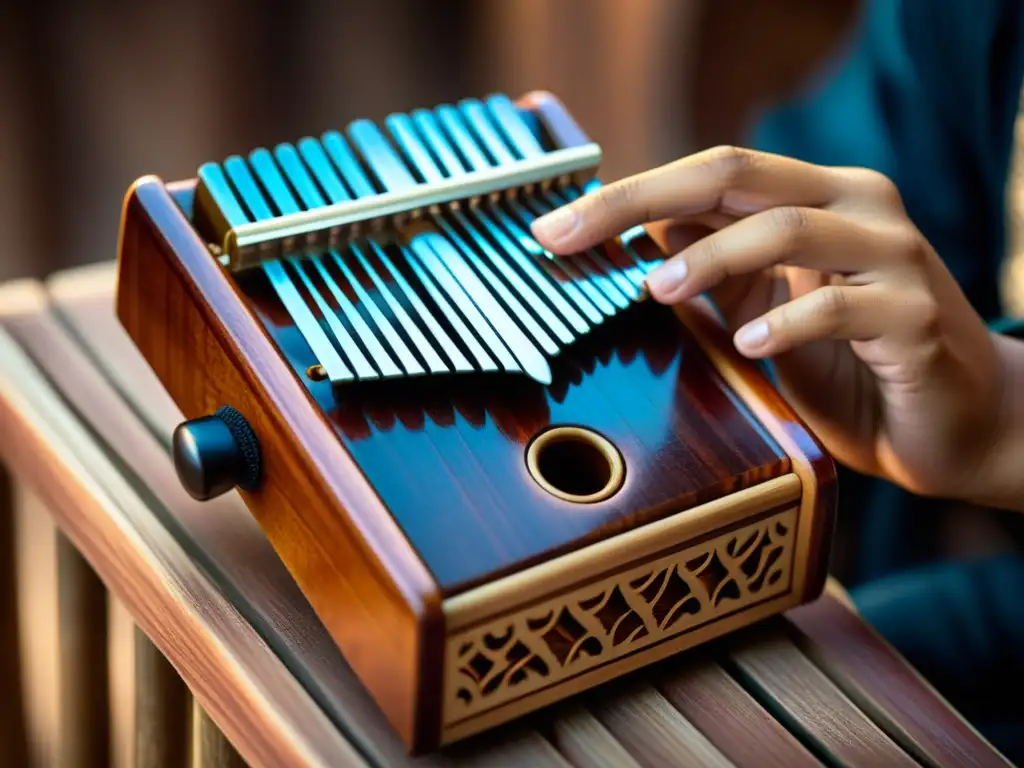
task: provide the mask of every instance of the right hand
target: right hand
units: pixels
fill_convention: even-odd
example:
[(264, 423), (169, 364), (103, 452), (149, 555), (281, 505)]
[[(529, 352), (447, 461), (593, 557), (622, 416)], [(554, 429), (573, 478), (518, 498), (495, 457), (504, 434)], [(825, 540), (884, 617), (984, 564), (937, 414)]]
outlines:
[(692, 300), (707, 291), (726, 320), (738, 351), (751, 358), (773, 358), (781, 391), (837, 460), (863, 473), (880, 475), (922, 495), (962, 498), (978, 497), (987, 459), (998, 441), (1005, 400), (1003, 365), (992, 336), (930, 244), (909, 219), (895, 185), (880, 173), (858, 168), (827, 167), (743, 149), (716, 148), (602, 187), (533, 223), (533, 234), (554, 254), (573, 254), (643, 223), (671, 256), (647, 278), (652, 298), (667, 305)]

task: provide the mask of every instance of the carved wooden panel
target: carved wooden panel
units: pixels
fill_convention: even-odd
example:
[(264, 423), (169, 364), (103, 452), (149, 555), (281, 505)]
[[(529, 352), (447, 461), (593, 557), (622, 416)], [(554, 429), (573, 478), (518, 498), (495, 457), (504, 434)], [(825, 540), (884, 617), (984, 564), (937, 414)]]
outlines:
[(446, 727), (622, 658), (791, 590), (794, 547), (798, 509), (791, 506), (695, 544), (690, 542), (658, 558), (614, 573), (600, 580), (449, 636), (446, 653), (444, 723)]

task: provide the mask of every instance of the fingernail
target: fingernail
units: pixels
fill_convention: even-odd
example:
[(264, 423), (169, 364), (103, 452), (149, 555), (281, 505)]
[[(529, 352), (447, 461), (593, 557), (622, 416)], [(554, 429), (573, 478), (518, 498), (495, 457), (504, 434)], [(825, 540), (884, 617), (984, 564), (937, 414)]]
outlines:
[(647, 278), (647, 284), (653, 290), (665, 293), (674, 291), (685, 280), (687, 273), (687, 263), (680, 258), (676, 258), (668, 261), (650, 273)]
[(742, 327), (737, 333), (737, 339), (743, 346), (752, 347), (756, 347), (760, 346), (766, 342), (769, 336), (769, 329), (767, 323), (763, 321), (759, 321)]
[(573, 208), (565, 207), (553, 211), (536, 219), (533, 223), (532, 227), (534, 235), (553, 243), (563, 240), (570, 235), (578, 228), (580, 221), (580, 216)]

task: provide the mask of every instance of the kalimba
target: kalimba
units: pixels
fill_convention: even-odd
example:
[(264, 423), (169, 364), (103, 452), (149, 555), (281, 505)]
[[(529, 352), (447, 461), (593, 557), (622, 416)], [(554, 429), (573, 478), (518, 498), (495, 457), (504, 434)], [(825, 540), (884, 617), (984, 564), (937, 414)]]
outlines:
[(531, 220), (592, 188), (601, 154), (554, 96), (536, 91), (515, 102), (499, 95), (388, 116), (382, 128), (370, 121), (202, 166), (195, 180), (166, 184), (152, 175), (136, 181), (125, 198), (119, 247), (117, 310), (120, 321), (187, 419), (174, 434), (174, 457), (182, 484), (201, 500), (237, 489), (336, 643), (411, 752), (430, 751), (817, 597), (825, 582), (835, 502), (832, 460), (754, 364), (739, 357), (713, 316), (694, 305), (673, 310), (644, 299), (644, 278), (663, 256), (642, 227), (567, 259), (546, 253), (530, 235)]

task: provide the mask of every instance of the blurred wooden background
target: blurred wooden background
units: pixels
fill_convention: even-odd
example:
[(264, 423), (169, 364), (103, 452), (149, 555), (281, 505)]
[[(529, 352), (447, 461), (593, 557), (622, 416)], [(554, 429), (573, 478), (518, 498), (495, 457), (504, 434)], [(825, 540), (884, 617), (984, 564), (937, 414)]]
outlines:
[(168, 179), (191, 177), (200, 163), (235, 152), (344, 126), (349, 121), (501, 90), (512, 95), (540, 87), (558, 93), (606, 151), (602, 177), (609, 180), (723, 141), (738, 141), (758, 103), (791, 87), (831, 51), (855, 17), (858, 0), (472, 0), (344, 0), (170, 0), (73, 2), (64, 0), (0, 4), (0, 279), (44, 274), (64, 266), (114, 258), (121, 199), (132, 179), (151, 172)]

